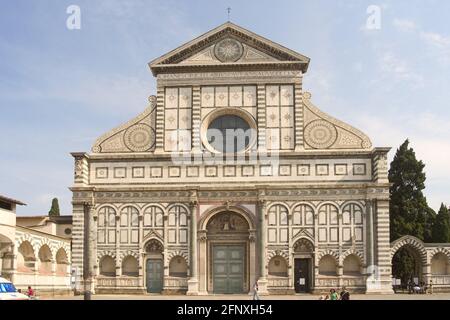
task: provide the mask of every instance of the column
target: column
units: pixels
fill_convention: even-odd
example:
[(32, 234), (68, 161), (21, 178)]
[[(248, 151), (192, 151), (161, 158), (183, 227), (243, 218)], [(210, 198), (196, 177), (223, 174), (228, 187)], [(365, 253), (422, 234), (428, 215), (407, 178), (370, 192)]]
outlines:
[(144, 266), (145, 262), (144, 255), (143, 240), (143, 213), (139, 215), (139, 220), (138, 218), (139, 224), (139, 262), (138, 260), (139, 265), (138, 274), (140, 281), (139, 280), (140, 285), (139, 286), (143, 289), (145, 286)]
[(55, 283), (56, 277), (56, 272), (57, 266), (56, 259), (52, 259), (51, 262), (51, 271), (52, 285), (54, 286), (57, 284)]
[(250, 295), (254, 294), (253, 293), (253, 286), (257, 279), (256, 256), (256, 230), (252, 229), (250, 230), (249, 231), (249, 268), (250, 272), (249, 277), (249, 283), (250, 285), (248, 289)]
[(427, 264), (423, 265), (422, 266), (422, 281), (427, 285), (429, 285), (432, 278), (431, 268), (431, 264), (430, 261), (427, 261)]
[(266, 236), (267, 232), (266, 223), (266, 216), (267, 202), (263, 200), (260, 200), (259, 203), (260, 228), (260, 233), (259, 261), (259, 265), (260, 269), (259, 272), (260, 276), (258, 281), (259, 295), (268, 295), (267, 285), (268, 283), (267, 279), (266, 260), (266, 242), (267, 244)]
[(188, 288), (187, 295), (197, 295), (199, 294), (197, 266), (197, 224), (198, 204), (196, 200), (192, 200), (190, 203), (190, 212), (191, 210), (190, 219), (190, 247), (189, 254), (190, 252), (189, 264), (190, 278), (188, 281)]
[(201, 253), (198, 258), (199, 260), (199, 274), (203, 276), (199, 278), (199, 295), (208, 295), (207, 282), (208, 277), (207, 272), (208, 268), (207, 267), (207, 235), (206, 230), (201, 230), (199, 231), (198, 231), (199, 251)]
[(121, 226), (120, 228), (121, 213), (122, 212), (118, 211), (116, 217), (116, 223), (115, 228), (116, 232), (115, 243), (116, 241), (115, 252), (116, 255), (115, 260), (116, 265), (115, 270), (115, 274), (114, 285), (117, 289), (118, 283), (118, 278), (122, 275), (122, 273), (120, 261), (121, 252), (120, 254), (121, 248), (121, 233), (120, 235)]

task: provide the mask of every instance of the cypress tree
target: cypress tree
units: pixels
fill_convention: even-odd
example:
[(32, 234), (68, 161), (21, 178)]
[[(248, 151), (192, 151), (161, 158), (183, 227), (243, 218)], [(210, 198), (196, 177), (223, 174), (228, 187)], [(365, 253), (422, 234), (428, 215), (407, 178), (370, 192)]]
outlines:
[(429, 208), (425, 197), (422, 191), (425, 187), (426, 176), (423, 170), (425, 166), (423, 162), (416, 159), (415, 151), (409, 147), (409, 140), (406, 140), (397, 150), (391, 165), (389, 172), (389, 180), (392, 184), (390, 188), (390, 231), (391, 241), (399, 238), (405, 235), (412, 235), (424, 241), (431, 241), (432, 237), (430, 230), (433, 223), (435, 214), (433, 210)]
[(56, 198), (55, 197), (52, 201), (51, 209), (50, 210), (48, 214), (50, 215), (48, 216), (60, 216), (60, 212), (58, 199)]
[(435, 222), (432, 229), (433, 242), (438, 243), (445, 243), (450, 242), (450, 214), (448, 208), (443, 204), (442, 203), (439, 211), (436, 217)]

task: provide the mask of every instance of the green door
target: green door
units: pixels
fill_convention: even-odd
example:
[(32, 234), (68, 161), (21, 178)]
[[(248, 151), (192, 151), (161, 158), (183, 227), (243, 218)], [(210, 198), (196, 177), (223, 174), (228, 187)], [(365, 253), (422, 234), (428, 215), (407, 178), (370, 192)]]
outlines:
[(146, 280), (147, 292), (152, 293), (161, 293), (163, 286), (163, 261), (159, 259), (148, 259), (146, 265)]
[(244, 264), (245, 250), (243, 245), (215, 245), (213, 248), (213, 289), (214, 293), (222, 293), (226, 294), (239, 293), (243, 293), (244, 289), (244, 276), (245, 262)]

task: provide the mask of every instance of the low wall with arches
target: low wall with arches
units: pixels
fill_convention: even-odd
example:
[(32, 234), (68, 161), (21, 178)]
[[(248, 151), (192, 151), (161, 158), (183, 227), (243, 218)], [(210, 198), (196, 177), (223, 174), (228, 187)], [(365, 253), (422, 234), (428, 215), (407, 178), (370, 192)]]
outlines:
[(13, 282), (18, 289), (26, 290), (30, 286), (36, 291), (37, 295), (56, 294), (67, 294), (71, 292), (71, 276), (70, 271), (71, 257), (70, 240), (23, 227), (17, 226), (15, 239), (14, 254), (16, 258), (15, 263), (15, 269), (11, 276)]
[(432, 292), (450, 292), (450, 243), (425, 243), (416, 237), (410, 236), (404, 236), (391, 243), (391, 259), (393, 259), (395, 254), (403, 248), (406, 248), (412, 252), (415, 257), (415, 262), (419, 268), (417, 277), (419, 281), (424, 283)]

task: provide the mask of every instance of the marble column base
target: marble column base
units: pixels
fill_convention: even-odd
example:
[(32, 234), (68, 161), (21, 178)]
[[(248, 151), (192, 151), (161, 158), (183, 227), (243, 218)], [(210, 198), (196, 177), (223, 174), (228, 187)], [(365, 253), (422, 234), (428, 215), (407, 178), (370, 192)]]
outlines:
[(388, 279), (374, 279), (369, 277), (366, 282), (366, 294), (394, 294), (394, 292), (392, 286), (392, 280)]
[(188, 290), (186, 294), (187, 295), (193, 296), (195, 295), (199, 295), (199, 283), (198, 278), (190, 278), (188, 281)]
[(269, 295), (268, 288), (267, 290), (268, 284), (267, 278), (263, 277), (260, 277), (258, 280), (258, 291), (259, 295)]

